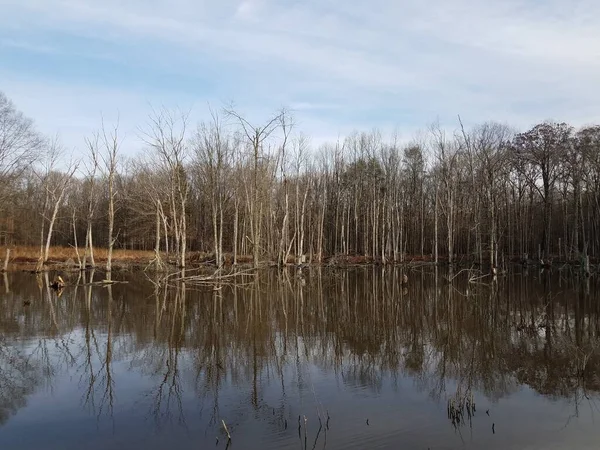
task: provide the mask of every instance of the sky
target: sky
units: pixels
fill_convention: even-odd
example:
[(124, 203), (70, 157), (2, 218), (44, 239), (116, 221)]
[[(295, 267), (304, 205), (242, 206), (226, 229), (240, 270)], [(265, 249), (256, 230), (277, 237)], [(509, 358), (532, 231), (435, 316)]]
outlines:
[(151, 107), (190, 109), (193, 122), (208, 119), (208, 106), (218, 109), (231, 104), (253, 124), (261, 124), (282, 106), (293, 110), (297, 131), (309, 135), (314, 147), (355, 131), (368, 131), (376, 126), (386, 134), (395, 130), (407, 141), (436, 120), (449, 130), (456, 129), (458, 114), (467, 125), (495, 120), (523, 130), (543, 120), (565, 121), (575, 126), (600, 122), (600, 2), (593, 0), (235, 0), (0, 0), (0, 88), (46, 135), (58, 135), (66, 148), (81, 151), (85, 139), (104, 122), (113, 124), (117, 118), (128, 153), (140, 149), (139, 130), (145, 127)]

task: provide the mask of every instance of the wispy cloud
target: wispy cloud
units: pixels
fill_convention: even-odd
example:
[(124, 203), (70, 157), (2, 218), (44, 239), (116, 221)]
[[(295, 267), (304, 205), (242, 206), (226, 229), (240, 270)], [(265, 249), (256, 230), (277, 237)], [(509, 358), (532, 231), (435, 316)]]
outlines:
[[(101, 102), (103, 109), (112, 107), (93, 92), (124, 92), (135, 98), (141, 113), (143, 103), (164, 98), (196, 104), (233, 100), (258, 120), (283, 104), (295, 109), (308, 134), (333, 135), (352, 128), (398, 127), (408, 132), (439, 117), (444, 122), (454, 121), (458, 112), (469, 121), (496, 119), (524, 127), (548, 118), (570, 121), (576, 125), (600, 120), (600, 92), (595, 88), (600, 75), (600, 3), (590, 0), (498, 0), (480, 1), (458, 0), (407, 1), (375, 0), (371, 2), (322, 0), (222, 0), (131, 1), (55, 0), (5, 0), (0, 25), (0, 68), (8, 77), (0, 88), (36, 107), (27, 113), (33, 116), (43, 115), (44, 101), (27, 100), (23, 84), (11, 85), (28, 66), (22, 60), (40, 52), (47, 54), (32, 82), (41, 90), (45, 84), (56, 86), (85, 85), (86, 94), (63, 109), (65, 116), (88, 115), (93, 108), (79, 103)], [(97, 78), (83, 68), (82, 47), (90, 59), (96, 57)], [(55, 64), (72, 65), (77, 75), (56, 70)], [(119, 93), (112, 108), (128, 109)]]
[(0, 41), (0, 47), (13, 48), (33, 53), (43, 53), (48, 54), (57, 53), (57, 48), (52, 46), (38, 43), (32, 43), (25, 40), (19, 40), (8, 38), (2, 38)]

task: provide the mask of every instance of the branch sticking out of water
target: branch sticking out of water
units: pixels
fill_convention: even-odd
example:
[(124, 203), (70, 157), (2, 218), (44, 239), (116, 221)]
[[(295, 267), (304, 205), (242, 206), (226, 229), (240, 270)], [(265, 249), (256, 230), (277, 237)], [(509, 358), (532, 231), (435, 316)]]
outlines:
[(229, 441), (231, 441), (231, 436), (226, 424), (224, 420), (222, 418), (222, 424), (225, 431), (227, 435)]
[(165, 283), (167, 280), (174, 282), (184, 281), (189, 284), (204, 285), (218, 283), (222, 283), (233, 280), (238, 277), (246, 276), (246, 277), (255, 275), (256, 271), (253, 269), (234, 271), (223, 274), (221, 269), (217, 269), (212, 275), (188, 275), (176, 278), (168, 277), (164, 277)]

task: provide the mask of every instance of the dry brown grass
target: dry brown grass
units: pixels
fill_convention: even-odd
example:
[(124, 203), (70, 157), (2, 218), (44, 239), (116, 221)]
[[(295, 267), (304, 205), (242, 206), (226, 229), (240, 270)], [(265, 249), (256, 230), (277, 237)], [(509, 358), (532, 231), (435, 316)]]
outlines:
[[(132, 262), (142, 262), (151, 261), (155, 254), (151, 251), (124, 250), (117, 249), (113, 251), (113, 261)], [(10, 260), (15, 263), (22, 262), (33, 262), (38, 260), (40, 248), (36, 246), (17, 246), (11, 248)], [(51, 247), (49, 250), (49, 261), (59, 261), (63, 262), (72, 259), (76, 262), (77, 256), (74, 248), (68, 247)], [(107, 257), (107, 249), (103, 248), (94, 248), (94, 255), (96, 263), (106, 261)], [(0, 260), (4, 259), (6, 247), (0, 247)], [(83, 258), (83, 250), (79, 249), (80, 257)]]

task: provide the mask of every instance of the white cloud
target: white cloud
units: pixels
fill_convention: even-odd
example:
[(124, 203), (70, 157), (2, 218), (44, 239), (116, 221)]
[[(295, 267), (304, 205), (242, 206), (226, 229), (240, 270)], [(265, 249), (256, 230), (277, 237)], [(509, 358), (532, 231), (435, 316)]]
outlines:
[[(137, 53), (104, 55), (127, 64), (139, 64), (140, 77), (156, 66), (186, 75), (207, 73), (207, 68), (223, 64), (229, 72), (212, 80), (219, 90), (210, 100), (216, 103), (234, 97), (250, 112), (262, 113), (286, 104), (297, 111), (308, 133), (332, 136), (351, 127), (369, 128), (378, 123), (387, 128), (399, 125), (410, 131), (419, 123), (422, 127), (439, 116), (443, 122), (454, 121), (458, 112), (470, 122), (494, 119), (525, 127), (550, 117), (578, 124), (600, 121), (600, 92), (595, 88), (600, 75), (600, 3), (593, 0), (504, 0), (358, 1), (310, 0), (306, 1), (246, 0), (107, 1), (81, 0), (4, 0), (5, 13), (0, 19), (0, 45), (43, 51), (58, 50), (55, 43), (44, 43), (43, 34), (52, 32), (85, 37), (101, 43), (136, 45)], [(132, 121), (147, 112), (146, 103), (168, 96), (179, 102), (187, 98), (176, 86), (156, 86), (153, 92), (140, 93), (91, 83), (79, 95), (64, 90), (64, 117), (75, 117), (74, 136), (91, 122), (92, 103), (100, 103), (105, 111), (114, 101), (126, 110), (132, 108)], [(34, 101), (22, 92), (28, 88), (5, 82), (7, 94), (22, 98), (22, 103), (36, 112), (38, 123), (58, 124), (55, 116), (44, 112), (44, 102), (56, 101), (50, 94), (44, 95), (45, 86), (60, 85), (60, 80), (45, 81), (41, 73), (35, 81), (39, 97)], [(0, 63), (0, 69), (19, 80), (19, 75)], [(194, 92), (187, 93), (192, 102), (201, 101)], [(39, 39), (28, 37), (28, 30), (36, 30)]]
[(260, 11), (262, 4), (261, 0), (244, 0), (240, 2), (236, 9), (235, 18), (242, 20), (254, 19)]
[(0, 47), (6, 47), (13, 48), (35, 53), (42, 53), (49, 54), (56, 53), (57, 49), (53, 46), (41, 44), (33, 44), (25, 40), (19, 40), (8, 38), (2, 38), (0, 41)]

